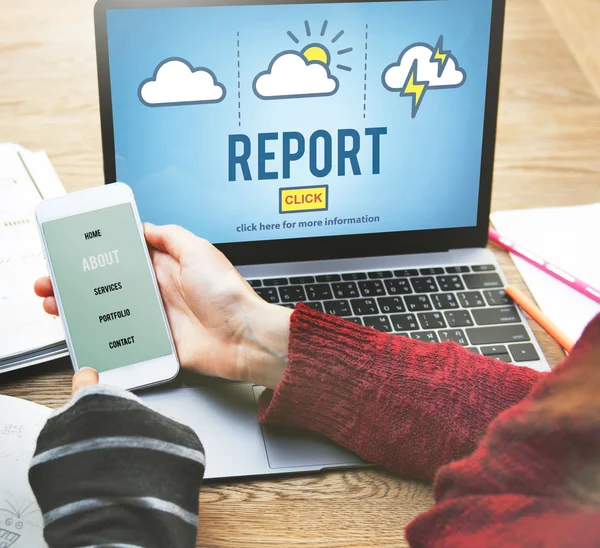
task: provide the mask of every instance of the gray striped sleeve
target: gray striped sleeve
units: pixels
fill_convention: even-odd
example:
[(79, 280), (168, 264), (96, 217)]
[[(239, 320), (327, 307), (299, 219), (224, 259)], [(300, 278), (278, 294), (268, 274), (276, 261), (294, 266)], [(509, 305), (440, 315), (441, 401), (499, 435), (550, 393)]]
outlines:
[(197, 529), (198, 493), (204, 471), (205, 460), (203, 448), (195, 433), (187, 427), (147, 407), (133, 394), (102, 385), (82, 389), (70, 403), (53, 413), (40, 434), (29, 472), (30, 482), (44, 516), (44, 535), (49, 547), (77, 546), (86, 547), (114, 546), (151, 548), (164, 546), (195, 547)]

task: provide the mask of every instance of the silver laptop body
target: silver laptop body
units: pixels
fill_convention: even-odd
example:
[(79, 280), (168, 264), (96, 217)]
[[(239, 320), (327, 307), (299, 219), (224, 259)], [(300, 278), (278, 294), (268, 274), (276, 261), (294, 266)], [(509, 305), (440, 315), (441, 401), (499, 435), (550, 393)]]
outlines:
[[(175, 222), (216, 243), (265, 300), (291, 308), (301, 300), (318, 309), (394, 335), (435, 342), (452, 340), (475, 352), (544, 372), (549, 367), (522, 313), (501, 291), (506, 282), (493, 254), (485, 248), (490, 205), (505, 0), (475, 0), (459, 3), (464, 12), (456, 14), (455, 2), (325, 1), (267, 0), (100, 0), (95, 7), (95, 17), (105, 183), (121, 180), (133, 188), (143, 221)], [(314, 433), (258, 424), (257, 403), (263, 387), (186, 375), (173, 384), (140, 393), (144, 401), (196, 430), (207, 454), (207, 479), (289, 473), (368, 465), (354, 454)], [(225, 240), (210, 234), (230, 214), (218, 207), (214, 192), (201, 193), (195, 184), (221, 177), (220, 185), (235, 184), (238, 190), (272, 188), (265, 196), (277, 222), (324, 218), (334, 225), (340, 218), (334, 207), (354, 187), (324, 174), (334, 161), (343, 164), (356, 182), (369, 169), (375, 184), (384, 168), (390, 184), (399, 186), (393, 201), (384, 200), (389, 223), (413, 214), (414, 227), (383, 231), (353, 226), (286, 237), (251, 234), (262, 221), (241, 223), (266, 207), (259, 190), (256, 199), (245, 198), (238, 233)], [(273, 151), (258, 159), (260, 181), (256, 181), (256, 163), (252, 164), (248, 121), (261, 120), (260, 111), (292, 105), (296, 121), (316, 129), (329, 117), (352, 111), (356, 123), (368, 125), (372, 116), (389, 128), (362, 129), (289, 136), (299, 147), (277, 161)], [(477, 200), (471, 199), (472, 222), (443, 228), (424, 206), (438, 199), (439, 212), (451, 215), (453, 184), (459, 192), (467, 175), (478, 188)], [(168, 68), (190, 75), (202, 71), (212, 76), (211, 98), (177, 96), (177, 87), (167, 89), (162, 104), (157, 87)], [(414, 185), (429, 185), (430, 179), (407, 181), (406, 166), (417, 153), (425, 158), (422, 169), (448, 162), (437, 189), (405, 211), (400, 207)], [(285, 61), (329, 77), (323, 88), (308, 88), (296, 96), (268, 84)], [(277, 182), (264, 168), (268, 161), (281, 170), (300, 160), (301, 141), (327, 156), (327, 142), (336, 137), (346, 140), (324, 164), (311, 160), (309, 176), (285, 176)], [(174, 119), (185, 124), (220, 111), (213, 133), (193, 150), (184, 149), (200, 123), (187, 128), (185, 140), (176, 132), (164, 136)], [(251, 80), (252, 47), (261, 47), (269, 32), (268, 21), (290, 20), (273, 31), (273, 40), (282, 51)], [(193, 46), (215, 27), (223, 37), (222, 49), (206, 46), (194, 57)], [(229, 129), (229, 182), (218, 160), (226, 145), (219, 132), (227, 125)], [(463, 113), (451, 136), (443, 136), (445, 116), (459, 111)], [(357, 92), (347, 96), (354, 107), (335, 107), (334, 95), (352, 87)], [(404, 132), (412, 137), (397, 148), (385, 148), (392, 133), (402, 140)], [(364, 133), (360, 151), (371, 156), (358, 167), (359, 148), (346, 148)], [(264, 133), (258, 148), (283, 137), (278, 133)], [(284, 111), (280, 110), (260, 131), (273, 131)], [(377, 49), (379, 36), (389, 46), (389, 59)], [(478, 88), (479, 101), (468, 95), (459, 106), (454, 101)], [(230, 72), (213, 60), (221, 50)], [(403, 157), (402, 151), (416, 142), (419, 148)], [(428, 135), (423, 133), (420, 124), (432, 120)], [(481, 140), (473, 150), (473, 126)], [(202, 171), (186, 171), (186, 162), (191, 162)], [(388, 115), (377, 114), (382, 104), (390, 107)], [(361, 201), (372, 207), (368, 192)], [(305, 105), (324, 105), (319, 112)], [(441, 110), (435, 101), (449, 101)], [(398, 214), (388, 205), (398, 202)], [(146, 39), (149, 47), (137, 48)], [(337, 178), (345, 173), (338, 165)]]

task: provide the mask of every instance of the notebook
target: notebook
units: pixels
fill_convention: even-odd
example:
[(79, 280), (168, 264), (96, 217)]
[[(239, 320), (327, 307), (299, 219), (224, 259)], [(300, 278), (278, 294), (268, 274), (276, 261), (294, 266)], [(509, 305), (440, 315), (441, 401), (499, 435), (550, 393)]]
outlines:
[(28, 482), (28, 473), (30, 462), (34, 452), (37, 438), (40, 431), (51, 412), (49, 408), (24, 400), (0, 395), (0, 548), (43, 548), (47, 546), (43, 538), (43, 521), (41, 512)]
[[(498, 232), (596, 288), (600, 288), (600, 257), (598, 240), (600, 236), (600, 203), (578, 206), (517, 210), (497, 212), (491, 215), (491, 219)], [(574, 341), (578, 339), (586, 326), (600, 310), (600, 305), (518, 257), (511, 257), (541, 310)]]
[(31, 152), (17, 145), (0, 143), (0, 373), (67, 355), (64, 332), (60, 321), (46, 314), (42, 308), (42, 300), (33, 293), (33, 285), (37, 277), (48, 274), (34, 216), (35, 208), (42, 199), (65, 194), (65, 190), (44, 152)]

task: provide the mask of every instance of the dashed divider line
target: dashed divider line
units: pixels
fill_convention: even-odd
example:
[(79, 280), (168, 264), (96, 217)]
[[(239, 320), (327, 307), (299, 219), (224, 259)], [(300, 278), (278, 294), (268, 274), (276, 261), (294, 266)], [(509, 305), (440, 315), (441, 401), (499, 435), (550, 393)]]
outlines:
[(365, 26), (365, 52), (364, 75), (364, 81), (363, 114), (363, 118), (366, 118), (367, 102), (367, 79), (368, 57), (368, 23)]
[(241, 126), (241, 82), (240, 61), (240, 40), (239, 38), (240, 34), (237, 30), (237, 85), (238, 107), (238, 126), (242, 127)]

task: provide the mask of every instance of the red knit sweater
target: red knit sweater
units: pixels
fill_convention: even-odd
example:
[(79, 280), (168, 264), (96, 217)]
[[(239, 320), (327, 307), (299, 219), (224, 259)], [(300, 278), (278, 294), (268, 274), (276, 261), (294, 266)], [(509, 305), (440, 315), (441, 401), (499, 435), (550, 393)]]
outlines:
[(434, 482), (436, 506), (410, 523), (405, 534), (411, 546), (477, 547), (482, 546), (600, 546), (600, 315), (592, 322), (570, 356), (551, 373), (538, 373), (528, 368), (510, 365), (470, 353), (454, 343), (432, 344), (380, 333), (299, 305), (292, 316), (288, 366), (284, 378), (274, 393), (265, 393), (259, 414), (262, 421), (312, 429), (330, 438), (364, 458), (403, 475)]

